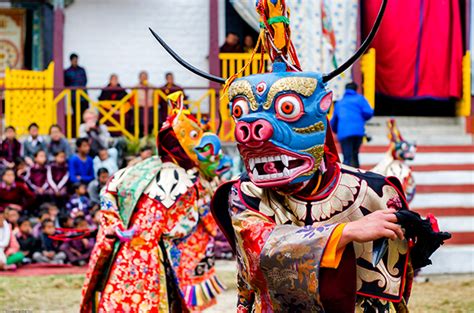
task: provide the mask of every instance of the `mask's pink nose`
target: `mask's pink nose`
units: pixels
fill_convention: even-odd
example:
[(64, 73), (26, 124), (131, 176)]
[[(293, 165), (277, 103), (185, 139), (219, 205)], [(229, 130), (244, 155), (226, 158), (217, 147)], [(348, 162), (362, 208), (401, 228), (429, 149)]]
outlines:
[(272, 125), (266, 120), (261, 119), (253, 122), (249, 123), (242, 121), (237, 122), (235, 133), (235, 137), (239, 143), (256, 142), (262, 142), (266, 141), (272, 137), (274, 129)]

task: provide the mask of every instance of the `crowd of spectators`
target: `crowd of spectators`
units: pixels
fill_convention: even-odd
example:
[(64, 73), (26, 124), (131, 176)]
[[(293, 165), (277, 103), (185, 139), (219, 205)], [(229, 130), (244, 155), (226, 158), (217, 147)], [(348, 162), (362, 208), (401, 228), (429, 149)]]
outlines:
[[(99, 195), (110, 176), (122, 167), (133, 165), (152, 156), (154, 149), (150, 146), (142, 147), (138, 155), (125, 163), (122, 148), (113, 143), (114, 139), (108, 131), (107, 123), (100, 125), (98, 112), (90, 108), (87, 101), (81, 96), (80, 112), (74, 112), (73, 121), (78, 113), (84, 121), (77, 130), (74, 124), (72, 131), (77, 137), (73, 144), (66, 139), (60, 125), (52, 125), (49, 129), (48, 136), (41, 136), (38, 124), (33, 123), (28, 126), (28, 135), (23, 138), (17, 138), (15, 127), (7, 126), (0, 144), (0, 270), (8, 270), (15, 269), (23, 264), (36, 263), (84, 265), (89, 259), (94, 244), (94, 232), (98, 228)], [(140, 120), (140, 137), (144, 134), (145, 110), (148, 110), (148, 129), (150, 134), (153, 128), (153, 90), (158, 89), (166, 95), (183, 90), (175, 81), (172, 72), (165, 73), (165, 84), (157, 88), (149, 82), (149, 74), (145, 71), (139, 72), (136, 97), (130, 98), (128, 110), (134, 105), (138, 105)], [(79, 56), (73, 52), (70, 56), (70, 66), (64, 71), (64, 82), (66, 87), (72, 87), (72, 107), (76, 108), (76, 88), (83, 89), (87, 93), (87, 71), (79, 65)], [(121, 100), (129, 93), (120, 85), (118, 74), (112, 74), (106, 87), (102, 89), (98, 100), (108, 101)], [(252, 36), (246, 36), (241, 47), (239, 37), (233, 33), (229, 33), (220, 52), (249, 52), (253, 50), (254, 42)], [(159, 99), (159, 127), (167, 119), (167, 103), (165, 99)], [(68, 233), (81, 233), (85, 235), (69, 240)], [(133, 121), (129, 120), (126, 125), (132, 125)]]
[[(99, 193), (111, 175), (126, 163), (121, 160), (117, 149), (111, 144), (112, 140), (106, 126), (98, 124), (98, 115), (93, 109), (85, 109), (83, 116), (84, 121), (79, 130), (80, 138), (75, 140), (74, 149), (64, 136), (60, 126), (54, 125), (50, 127), (48, 136), (40, 136), (38, 124), (32, 123), (28, 129), (28, 135), (21, 141), (17, 138), (15, 128), (10, 126), (6, 128), (0, 147), (0, 270), (10, 270), (27, 263), (38, 263), (83, 265), (87, 262), (94, 245), (94, 236), (86, 236), (97, 229), (97, 213), (99, 209)], [(147, 146), (141, 149), (140, 153), (130, 164), (151, 157), (153, 148)], [(70, 233), (80, 233), (85, 235), (78, 238), (68, 239)]]

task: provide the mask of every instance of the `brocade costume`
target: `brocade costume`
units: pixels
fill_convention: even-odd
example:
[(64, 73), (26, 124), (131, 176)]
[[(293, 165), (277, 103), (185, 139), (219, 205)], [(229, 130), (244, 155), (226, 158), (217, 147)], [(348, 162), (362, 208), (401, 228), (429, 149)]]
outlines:
[[(153, 157), (141, 162), (134, 166), (121, 170), (112, 176), (101, 195), (101, 225), (97, 237), (97, 242), (92, 255), (83, 290), (81, 312), (89, 312), (97, 308), (99, 312), (183, 312), (201, 310), (214, 304), (216, 295), (223, 289), (215, 274), (213, 255), (213, 235), (216, 230), (216, 225), (209, 211), (209, 205), (212, 189), (207, 187), (209, 182), (197, 171), (199, 151), (193, 154), (191, 147), (196, 147), (202, 142), (203, 132), (196, 120), (181, 108), (178, 114), (172, 115), (160, 133), (159, 150), (163, 158)], [(218, 162), (220, 158), (218, 149), (207, 156)]]
[[(411, 264), (415, 269), (430, 264), (429, 257), (450, 235), (433, 231), (430, 222), (409, 210), (399, 180), (340, 165), (327, 115), (332, 103), (332, 92), (327, 89), (327, 83), (350, 67), (366, 50), (377, 31), (388, 1), (383, 1), (373, 28), (359, 49), (348, 61), (330, 73), (302, 72), (291, 38), (289, 12), (285, 0), (258, 0), (255, 7), (260, 17), (261, 31), (251, 60), (233, 76), (226, 80), (197, 69), (185, 61), (167, 45), (159, 35), (152, 31), (155, 38), (179, 63), (197, 75), (224, 85), (224, 91), (228, 91), (231, 113), (235, 121), (235, 139), (246, 170), (239, 180), (221, 185), (212, 200), (211, 209), (217, 222), (237, 254), (239, 297), (237, 311), (245, 312), (353, 312), (357, 309), (366, 312), (408, 311), (406, 306), (411, 288)], [(261, 43), (263, 46), (260, 63), (264, 65), (263, 52), (267, 52), (273, 64), (270, 72), (246, 76), (237, 78), (252, 62)], [(353, 236), (364, 243), (355, 242), (344, 232), (352, 222), (361, 233), (363, 226), (358, 221), (371, 213), (376, 222), (371, 224), (371, 236), (364, 240), (359, 236)], [(386, 229), (387, 225), (398, 230), (395, 220), (405, 229), (404, 239), (388, 240), (376, 228)], [(374, 211), (393, 209), (385, 214)]]

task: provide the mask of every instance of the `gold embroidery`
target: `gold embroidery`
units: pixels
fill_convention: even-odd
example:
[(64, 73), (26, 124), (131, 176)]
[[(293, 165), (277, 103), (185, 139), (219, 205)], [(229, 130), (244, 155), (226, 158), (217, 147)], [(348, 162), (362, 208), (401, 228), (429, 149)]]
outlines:
[(317, 84), (317, 80), (315, 78), (301, 77), (288, 77), (280, 79), (273, 84), (270, 88), (266, 101), (263, 106), (264, 109), (268, 109), (271, 105), (276, 94), (282, 91), (293, 91), (303, 96), (307, 97), (311, 96), (316, 88)]
[(305, 134), (311, 133), (324, 131), (325, 130), (324, 123), (321, 121), (307, 127), (299, 128), (293, 128), (294, 131), (298, 133)]
[(302, 151), (310, 154), (314, 157), (315, 161), (315, 165), (313, 169), (309, 172), (306, 173), (302, 176), (307, 176), (312, 175), (316, 172), (322, 160), (324, 153), (324, 145), (316, 145), (318, 146), (314, 146), (306, 150), (304, 150)]
[(241, 95), (246, 97), (249, 101), (251, 110), (256, 111), (258, 107), (258, 105), (256, 101), (253, 93), (251, 84), (246, 80), (239, 80), (234, 82), (233, 82), (229, 88), (228, 94), (229, 96), (229, 100), (232, 101), (236, 96)]

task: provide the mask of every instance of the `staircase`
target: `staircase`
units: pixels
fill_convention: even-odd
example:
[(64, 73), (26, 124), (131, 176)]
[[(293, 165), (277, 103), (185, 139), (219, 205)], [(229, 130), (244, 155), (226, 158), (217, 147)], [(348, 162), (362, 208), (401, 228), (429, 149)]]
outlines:
[[(410, 206), (422, 215), (432, 213), (438, 218), (440, 230), (452, 232), (453, 237), (431, 257), (434, 264), (423, 269), (423, 273), (474, 273), (474, 148), (472, 136), (465, 133), (463, 119), (455, 118), (434, 118), (402, 117), (397, 119), (397, 124), (405, 140), (417, 142), (417, 154), (415, 160), (409, 162), (414, 172), (414, 176), (417, 186), (415, 197)], [(387, 148), (388, 141), (386, 134), (385, 122), (388, 118), (380, 117), (374, 117), (366, 127), (368, 135), (373, 139), (361, 149), (360, 161), (364, 169), (371, 168), (383, 158)]]

